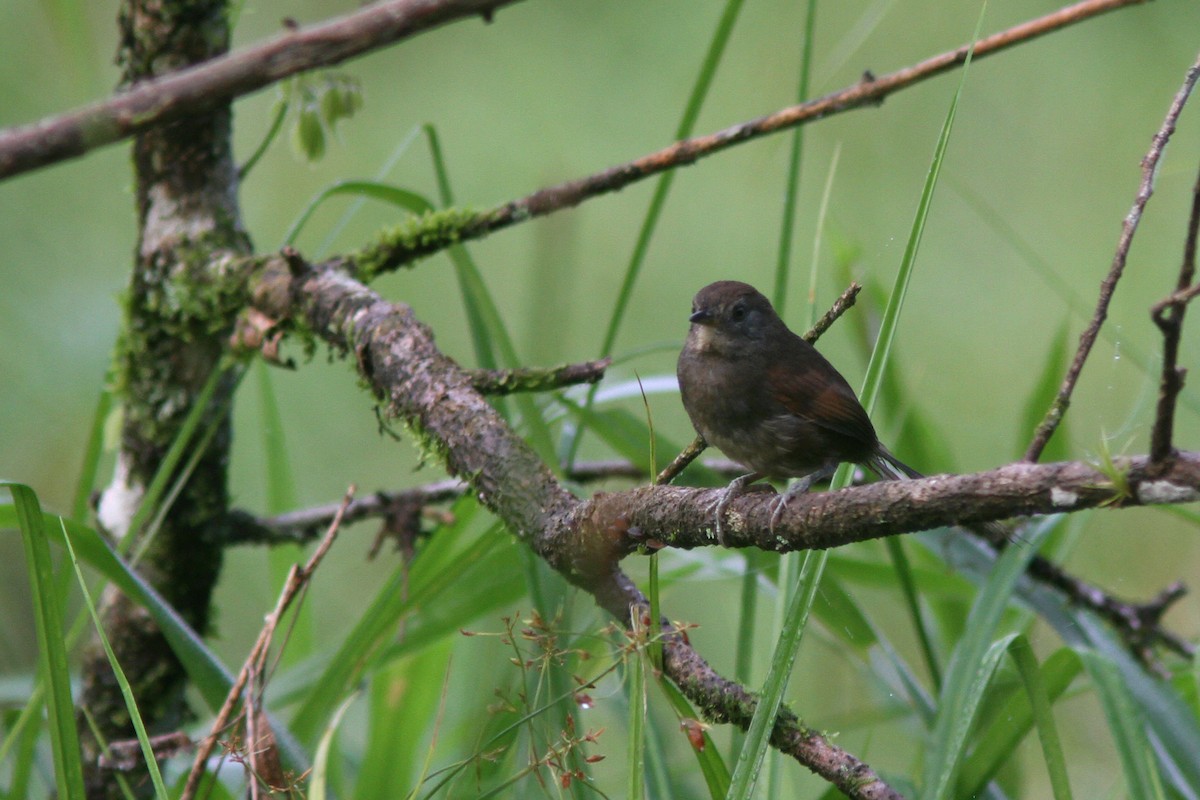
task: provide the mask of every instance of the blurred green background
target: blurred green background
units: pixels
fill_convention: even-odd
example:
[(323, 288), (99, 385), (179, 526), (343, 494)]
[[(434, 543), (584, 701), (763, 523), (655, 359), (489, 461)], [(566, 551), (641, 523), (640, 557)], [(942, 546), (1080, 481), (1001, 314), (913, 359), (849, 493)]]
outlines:
[[(1009, 462), (1023, 453), (1031, 433), (1021, 422), (1025, 404), (1061, 330), (1072, 350), (1085, 319), (1071, 310), (1072, 296), (1089, 312), (1140, 178), (1139, 165), (1200, 42), (1200, 3), (1162, 0), (1108, 15), (976, 63), (970, 72), (892, 361), (910, 401), (934, 424), (947, 449), (944, 463), (915, 463), (924, 472), (979, 470)], [(241, 190), (245, 224), (260, 252), (273, 250), (311, 196), (338, 179), (379, 177), (436, 198), (432, 168), (417, 126), (431, 122), (440, 134), (458, 204), (482, 209), (668, 145), (722, 5), (694, 0), (585, 3), (530, 0), (499, 12), (492, 24), (468, 20), (340, 67), (362, 81), (365, 104), (318, 163), (308, 164), (281, 137)], [(33, 485), (51, 510), (69, 505), (95, 400), (112, 353), (135, 237), (127, 143), (0, 184), (0, 476)], [(883, 104), (808, 125), (786, 319), (804, 329), (817, 211), (835, 157), (815, 303), (822, 312), (844, 286), (841, 270), (878, 287), (892, 285), (935, 141), (959, 75), (953, 72), (891, 97)], [(770, 292), (791, 134), (784, 133), (730, 150), (680, 171), (619, 337), (610, 383), (672, 375), (692, 293), (710, 280), (738, 277)], [(647, 182), (469, 245), (527, 363), (549, 364), (595, 357), (654, 182)], [(1154, 407), (1159, 340), (1147, 309), (1175, 284), (1189, 193), (1200, 154), (1200, 110), (1192, 105), (1170, 147), (1101, 340), (1080, 382), (1057, 456), (1085, 460), (1102, 452), (1145, 453)], [(332, 502), (353, 482), (364, 493), (437, 479), (436, 469), (417, 470), (415, 449), (379, 435), (371, 404), (347, 366), (318, 357), (295, 372), (274, 371), (302, 505)], [(24, 123), (109, 95), (115, 82), (115, 3), (11, 0), (0, 5), (0, 127)], [(856, 82), (864, 70), (887, 73), (967, 41), (979, 15), (978, 3), (900, 0), (819, 5), (812, 94), (822, 94)], [(794, 102), (803, 9), (797, 2), (747, 2), (698, 125), (703, 134)], [(1125, 597), (1146, 597), (1177, 578), (1193, 578), (1200, 555), (1193, 528), (1160, 511), (1092, 514), (1070, 568)], [(666, 554), (667, 566), (698, 559), (704, 567), (668, 594), (669, 616), (703, 623), (691, 639), (722, 671), (732, 671), (731, 625), (710, 598), (738, 592), (738, 555)], [(386, 296), (411, 304), (447, 352), (470, 366), (472, 350), (453, 270), (444, 254), (376, 284)], [(368, 525), (341, 539), (310, 597), (320, 633), (332, 643), (393, 563), (363, 560), (373, 530)], [(219, 594), (217, 651), (239, 663), (276, 592), (260, 549), (231, 550)], [(8, 536), (0, 542), (0, 673), (28, 674), (35, 652), (20, 544)], [(830, 681), (830, 654), (818, 642), (802, 656), (791, 694), (814, 724), (835, 730), (855, 709), (853, 680)], [(352, 249), (399, 216), (392, 208), (366, 204), (345, 221), (351, 200), (324, 205), (297, 243), (311, 257)], [(232, 494), (240, 507), (261, 511), (265, 499), (256, 373), (250, 373), (237, 408)], [(283, 16), (307, 24), (355, 9), (355, 3), (246, 3), (237, 10), (235, 47), (280, 31)], [(278, 92), (273, 87), (235, 103), (236, 151), (245, 159), (264, 136)], [(845, 321), (823, 338), (821, 348), (857, 386), (866, 363)], [(649, 397), (656, 427), (681, 444), (691, 436), (675, 392)], [(983, 31), (993, 32), (1056, 8), (1051, 2), (990, 3)], [(1187, 387), (1175, 435), (1181, 448), (1200, 447), (1200, 395)], [(1187, 598), (1167, 618), (1171, 628), (1193, 639), (1200, 630), (1200, 605)], [(1181, 360), (1196, 373), (1200, 354), (1193, 320)], [(866, 293), (853, 314), (873, 324), (883, 308)], [(895, 441), (886, 420), (907, 409), (877, 409), (881, 437)], [(483, 659), (481, 645), (454, 645), (461, 659)], [(1103, 763), (1107, 746), (1084, 739), (1082, 750)], [(612, 456), (589, 436), (583, 458)], [(862, 730), (839, 741), (861, 747)], [(805, 694), (814, 680), (830, 690)]]

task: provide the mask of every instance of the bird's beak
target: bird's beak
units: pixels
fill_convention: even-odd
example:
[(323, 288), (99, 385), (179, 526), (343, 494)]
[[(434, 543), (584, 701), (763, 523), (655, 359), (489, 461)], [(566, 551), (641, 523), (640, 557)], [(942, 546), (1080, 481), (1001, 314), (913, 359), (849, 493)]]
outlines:
[(706, 309), (699, 309), (689, 316), (690, 323), (706, 324), (712, 321), (712, 314)]

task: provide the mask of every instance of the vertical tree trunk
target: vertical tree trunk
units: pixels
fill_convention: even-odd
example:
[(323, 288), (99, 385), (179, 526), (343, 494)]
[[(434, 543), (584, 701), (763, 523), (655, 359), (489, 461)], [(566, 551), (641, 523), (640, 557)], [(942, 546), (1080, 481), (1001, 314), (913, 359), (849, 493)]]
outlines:
[[(249, 241), (241, 225), (237, 197), (238, 180), (230, 143), (231, 111), (226, 105), (213, 113), (183, 120), (137, 137), (133, 150), (139, 235), (121, 339), (118, 392), (125, 412), (115, 476), (101, 497), (99, 521), (116, 539), (143, 533), (129, 530), (131, 518), (198, 393), (219, 362), (232, 327), (234, 311), (223, 301), (221, 256), (249, 253)], [(210, 598), (221, 564), (230, 427), (226, 417), (219, 420), (215, 436), (150, 543), (138, 567), (199, 632), (207, 629)], [(121, 46), (118, 56), (127, 86), (210, 58), (228, 50), (226, 4), (221, 0), (125, 0), (120, 12)], [(104, 598), (103, 617), (119, 661), (133, 683), (141, 714), (156, 732), (177, 726), (185, 718), (183, 670), (148, 615), (111, 590)], [(106, 740), (132, 737), (129, 717), (104, 654), (95, 645), (85, 654), (83, 702)], [(89, 797), (118, 797), (114, 780), (94, 763), (100, 747), (95, 740), (87, 742)], [(227, 409), (234, 383), (226, 379), (215, 396), (209, 419)], [(133, 779), (146, 792), (144, 774)]]

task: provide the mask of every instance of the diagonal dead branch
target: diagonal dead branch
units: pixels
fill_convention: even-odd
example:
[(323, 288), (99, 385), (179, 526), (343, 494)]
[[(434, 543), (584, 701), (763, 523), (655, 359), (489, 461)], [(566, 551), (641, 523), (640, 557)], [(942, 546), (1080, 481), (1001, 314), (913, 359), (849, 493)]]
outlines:
[[(364, 279), (411, 263), (455, 243), (478, 238), (532, 218), (575, 206), (586, 200), (621, 189), (637, 181), (685, 165), (743, 143), (850, 110), (878, 105), (889, 95), (962, 65), (970, 47), (970, 42), (919, 63), (879, 77), (871, 76), (840, 91), (705, 135), (679, 141), (660, 150), (594, 174), (546, 188), (478, 214), (449, 217), (442, 211), (428, 216), (428, 225), (402, 226), (400, 234), (387, 236), (351, 257), (345, 265)], [(1084, 20), (1145, 0), (1085, 0), (979, 40), (975, 45), (973, 58), (978, 60)]]
[(34, 123), (0, 132), (0, 180), (74, 157), (188, 115), (202, 113), (232, 99), (256, 91), (289, 76), (318, 67), (335, 65), (345, 60), (464, 17), (481, 16), (488, 21), (495, 10), (517, 0), (394, 0), (371, 4), (355, 12), (311, 27), (288, 31), (268, 41), (137, 86), (108, 100)]
[[(647, 537), (686, 548), (711, 542), (710, 490), (646, 487), (580, 501), (568, 494), (524, 441), (518, 437), (472, 387), (468, 374), (434, 347), (431, 336), (406, 305), (387, 303), (373, 292), (332, 267), (308, 267), (295, 253), (270, 259), (254, 286), (253, 303), (281, 320), (295, 314), (305, 326), (338, 348), (350, 353), (375, 392), (389, 403), (389, 412), (402, 419), (422, 446), (441, 457), (450, 473), (463, 476), (474, 495), (551, 566), (623, 620), (640, 611), (640, 597), (616, 561)], [(1117, 461), (1125, 479), (1119, 488), (1089, 464), (1071, 463), (1043, 465), (1020, 463), (986, 473), (884, 483), (796, 499), (775, 527), (771, 542), (759, 542), (756, 532), (770, 531), (771, 505), (759, 496), (742, 496), (729, 505), (731, 543), (782, 549), (825, 547), (907, 531), (1029, 514), (1072, 511), (1096, 506), (1174, 503), (1200, 499), (1200, 453), (1181, 453), (1168, 470), (1150, 473), (1146, 457)], [(742, 688), (719, 677), (681, 640), (668, 647), (667, 673), (710, 718), (743, 724), (753, 713), (753, 697)], [(846, 792), (839, 770), (855, 759), (787, 717), (777, 723), (772, 742)], [(851, 790), (851, 797), (893, 796), (865, 765), (866, 784), (881, 790), (881, 796)], [(690, 671), (700, 664), (701, 680)]]
[[(435, 347), (430, 333), (406, 305), (386, 303), (380, 296), (336, 270), (305, 267), (294, 254), (271, 259), (254, 286), (253, 302), (261, 311), (281, 320), (297, 316), (306, 326), (337, 348), (353, 354), (358, 367), (378, 396), (387, 400), (390, 413), (402, 419), (421, 445), (439, 456), (450, 473), (466, 479), (472, 492), (517, 536), (572, 583), (605, 600), (601, 605), (626, 621), (634, 595), (622, 597), (616, 588), (633, 586), (617, 567), (619, 529), (598, 530), (576, 513), (582, 504), (562, 487), (526, 442), (516, 435), (471, 384), (467, 373)], [(788, 725), (795, 718), (780, 716), (773, 740), (776, 746), (854, 798), (899, 797), (863, 763), (814, 732)], [(741, 687), (723, 680), (704, 665), (713, 681), (694, 681), (687, 671), (690, 648), (668, 647), (668, 673), (683, 692), (715, 718), (745, 724), (753, 714), (752, 697)], [(714, 702), (724, 697), (725, 707)]]
[[(850, 753), (836, 746), (820, 733), (804, 725), (789, 707), (781, 706), (778, 712), (770, 743), (783, 753), (790, 754), (816, 774), (827, 780), (849, 797), (876, 800), (902, 800), (902, 795), (889, 785), (868, 765)], [(742, 686), (721, 676), (690, 645), (685, 634), (662, 619), (663, 670), (709, 721), (733, 724), (743, 730), (748, 729), (758, 699)], [(600, 606), (622, 622), (639, 617), (648, 627), (650, 618), (650, 603), (632, 581), (621, 572), (616, 571), (593, 583), (589, 588)]]
[(1024, 456), (1025, 461), (1036, 462), (1059, 425), (1068, 408), (1075, 385), (1107, 315), (1107, 311), (1117, 284), (1123, 273), (1131, 244), (1146, 205), (1152, 194), (1160, 160), (1167, 144), (1174, 132), (1179, 116), (1191, 93), (1200, 74), (1200, 55), (1188, 71), (1183, 84), (1174, 97), (1162, 125), (1153, 138), (1151, 148), (1141, 162), (1142, 177), (1132, 208), (1122, 222), (1122, 230), (1110, 270), (1102, 282), (1096, 309), (1090, 323), (1081, 336), (1077, 351), (1051, 407), (1038, 427)]

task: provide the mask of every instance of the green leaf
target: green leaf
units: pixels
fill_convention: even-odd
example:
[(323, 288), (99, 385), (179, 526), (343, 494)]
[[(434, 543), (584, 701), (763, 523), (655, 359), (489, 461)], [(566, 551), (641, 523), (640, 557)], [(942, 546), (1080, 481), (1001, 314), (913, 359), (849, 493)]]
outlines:
[(359, 695), (355, 692), (346, 698), (337, 709), (321, 737), (314, 757), (312, 773), (309, 783), (309, 792), (308, 797), (312, 800), (325, 800), (330, 795), (328, 789), (331, 768), (330, 755), (337, 730), (346, 712)]
[[(1068, 645), (1096, 650), (1117, 666), (1124, 684), (1133, 697), (1152, 735), (1153, 751), (1159, 762), (1159, 771), (1182, 796), (1197, 796), (1200, 792), (1200, 724), (1173, 686), (1148, 674), (1142, 665), (1131, 656), (1124, 641), (1106, 624), (1087, 611), (1081, 609), (1054, 590), (1034, 582), (1021, 582), (1018, 595), (1049, 624)], [(965, 537), (953, 537), (942, 544), (945, 558), (959, 569), (985, 580), (995, 567), (995, 554), (981, 542)], [(1045, 524), (1052, 526), (1062, 517), (1050, 517)]]
[[(1019, 744), (1036, 724), (1029, 680), (1023, 675), (1026, 686), (1026, 692), (1016, 692), (996, 711), (994, 718), (1005, 722), (1001, 725), (992, 725), (981, 731), (976, 745), (965, 762), (959, 778), (957, 797), (981, 797), (987, 784), (1003, 766), (1011, 761)], [(1050, 705), (1059, 699), (1082, 669), (1082, 662), (1071, 648), (1061, 648), (1050, 656), (1041, 666), (1036, 681), (1046, 699), (1046, 709), (1041, 714), (1048, 714)], [(1056, 767), (1051, 761), (1056, 758), (1047, 752), (1046, 736), (1039, 732), (1043, 742), (1043, 749), (1051, 775), (1052, 788), (1057, 786)], [(1065, 769), (1060, 778), (1065, 783)], [(1069, 796), (1069, 786), (1066, 794), (1055, 797)]]
[(1113, 661), (1097, 651), (1087, 648), (1078, 648), (1077, 652), (1091, 678), (1109, 724), (1125, 778), (1128, 795), (1133, 800), (1149, 800), (1163, 796), (1162, 787), (1155, 778), (1153, 765), (1153, 751), (1146, 735), (1142, 714), (1119, 669)]
[(305, 102), (298, 110), (296, 123), (293, 129), (293, 145), (297, 153), (309, 161), (314, 162), (319, 160), (323, 157), (326, 147), (326, 137), (318, 106), (314, 103)]
[[(730, 776), (727, 765), (721, 757), (719, 751), (706, 729), (702, 729), (703, 748), (692, 748), (711, 797), (715, 800), (726, 797), (730, 787)], [(659, 677), (657, 683), (680, 719), (696, 721), (699, 725), (700, 716), (676, 686), (664, 677)]]
[[(403, 797), (419, 780), (419, 766), (427, 770), (436, 749), (426, 744), (425, 732), (440, 725), (438, 688), (448, 679), (452, 639), (444, 637), (439, 643), (429, 646), (408, 658), (393, 660), (371, 675), (367, 700), (369, 715), (360, 771), (355, 787), (355, 796), (373, 798)], [(397, 730), (405, 730), (405, 736), (396, 737)]]
[[(939, 698), (938, 709), (924, 768), (925, 784), (921, 797), (927, 800), (940, 800), (948, 796), (962, 767), (967, 739), (982, 693), (1003, 650), (997, 651), (992, 639), (1020, 578), (1052, 528), (1051, 523), (1043, 523), (1027, 533), (1020, 546), (1009, 547), (1000, 555), (980, 591), (970, 612), (964, 634), (953, 651)], [(1006, 648), (1013, 637), (1001, 639)]]
[(168, 794), (151, 743), (131, 687), (111, 645), (88, 588), (64, 523), (60, 522), (62, 536), (89, 614), (92, 619), (95, 631), (112, 669), (131, 719), (155, 792), (155, 796), (161, 800), (166, 800)]
[(1071, 800), (1072, 796), (1066, 768), (1066, 762), (1051, 709), (1051, 703), (1030, 643), (1023, 634), (1014, 639), (1009, 651), (1017, 666), (1031, 707), (1055, 799), (1060, 800)]
[(87, 440), (82, 461), (82, 465), (71, 508), (71, 518), (80, 523), (86, 523), (89, 511), (90, 498), (95, 487), (98, 471), (104, 448), (104, 429), (112, 409), (114, 400), (112, 391), (109, 387), (111, 383), (111, 372), (105, 376), (104, 385), (98, 395)]
[(797, 586), (791, 597), (779, 640), (776, 646), (766, 680), (746, 735), (746, 742), (735, 764), (728, 798), (742, 800), (749, 797), (761, 765), (798, 649), (799, 644), (828, 555), (827, 551), (807, 551), (800, 572)]
[(55, 771), (55, 785), (59, 796), (70, 798), (84, 798), (82, 759), (71, 691), (69, 669), (62, 623), (61, 599), (56, 590), (53, 565), (47, 543), (49, 539), (36, 493), (29, 487), (20, 483), (0, 482), (0, 487), (7, 488), (11, 494), (13, 502), (10, 508), (21, 533), (30, 580), (39, 654), (39, 672), (43, 682), (49, 689), (45, 697)]
[(312, 198), (286, 232), (283, 241), (283, 246), (292, 245), (317, 208), (330, 198), (341, 195), (347, 195), (376, 200), (404, 209), (418, 216), (434, 210), (433, 204), (422, 195), (402, 188), (376, 181), (346, 180), (337, 182), (325, 188)]

